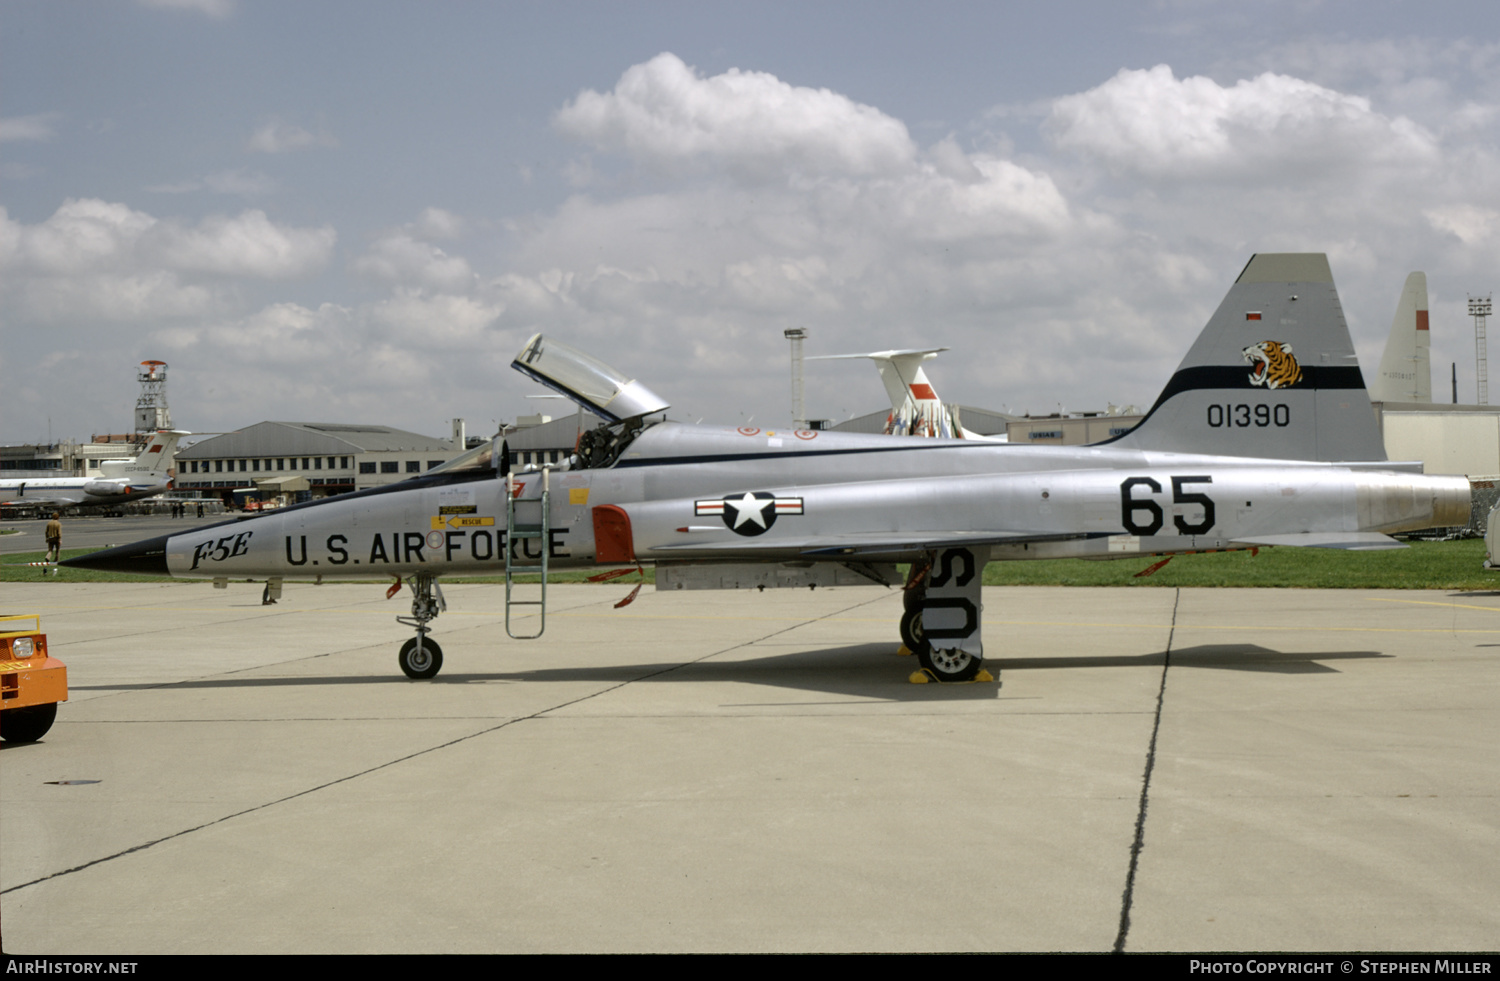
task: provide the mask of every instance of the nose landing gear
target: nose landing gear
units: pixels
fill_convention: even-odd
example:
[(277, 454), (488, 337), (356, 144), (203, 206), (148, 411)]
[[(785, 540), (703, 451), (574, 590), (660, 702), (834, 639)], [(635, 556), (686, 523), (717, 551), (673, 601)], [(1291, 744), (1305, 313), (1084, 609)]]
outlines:
[(414, 628), (417, 635), (404, 643), (397, 658), (403, 672), (411, 679), (423, 680), (435, 677), (441, 669), (443, 661), (441, 647), (427, 636), (431, 631), (427, 624), (438, 617), (447, 607), (439, 586), (432, 575), (419, 572), (408, 581), (413, 593), (411, 617), (396, 617), (398, 622)]

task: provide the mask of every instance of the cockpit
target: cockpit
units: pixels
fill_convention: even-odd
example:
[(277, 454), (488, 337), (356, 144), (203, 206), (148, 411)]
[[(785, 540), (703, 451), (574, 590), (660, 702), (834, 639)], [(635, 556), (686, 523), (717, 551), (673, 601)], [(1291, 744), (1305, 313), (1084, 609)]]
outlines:
[(646, 421), (647, 416), (664, 412), (670, 405), (639, 382), (570, 345), (538, 335), (532, 337), (512, 363), (512, 367), (568, 398), (583, 408), (605, 420), (607, 425), (583, 431), (578, 442), (575, 467), (588, 469), (607, 467), (614, 463), (639, 433), (658, 420)]
[[(573, 468), (593, 469), (611, 466), (642, 431), (660, 420), (645, 417), (664, 412), (670, 405), (641, 384), (597, 359), (569, 345), (534, 334), (511, 364), (515, 369), (559, 393), (605, 421), (605, 425), (582, 431), (574, 455)], [(451, 472), (497, 469), (501, 474), (510, 466), (505, 444), (500, 438), (473, 449), (430, 472)]]

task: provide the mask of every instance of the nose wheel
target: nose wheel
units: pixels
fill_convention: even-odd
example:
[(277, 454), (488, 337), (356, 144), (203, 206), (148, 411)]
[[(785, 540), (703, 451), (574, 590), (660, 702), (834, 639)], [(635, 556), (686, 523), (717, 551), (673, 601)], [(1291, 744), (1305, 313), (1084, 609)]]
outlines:
[(440, 646), (428, 637), (430, 629), (427, 625), (447, 608), (441, 590), (432, 575), (419, 573), (408, 581), (413, 594), (411, 617), (397, 617), (398, 622), (414, 628), (417, 635), (404, 643), (398, 655), (398, 662), (404, 674), (415, 681), (434, 678), (442, 668), (443, 658)]
[(398, 661), (403, 672), (410, 678), (416, 680), (425, 680), (436, 676), (441, 669), (443, 661), (442, 650), (436, 642), (424, 636), (419, 636), (407, 640), (400, 650)]

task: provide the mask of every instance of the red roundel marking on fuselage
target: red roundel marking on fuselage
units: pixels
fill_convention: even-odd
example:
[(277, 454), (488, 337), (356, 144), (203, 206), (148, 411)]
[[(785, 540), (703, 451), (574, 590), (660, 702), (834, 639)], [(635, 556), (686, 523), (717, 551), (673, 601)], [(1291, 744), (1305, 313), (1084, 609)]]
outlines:
[(809, 440), (816, 438), (819, 432), (812, 430), (796, 430), (795, 434), (798, 439)]
[(761, 430), (757, 427), (739, 427), (738, 430), (739, 434), (746, 436), (754, 436), (760, 433)]

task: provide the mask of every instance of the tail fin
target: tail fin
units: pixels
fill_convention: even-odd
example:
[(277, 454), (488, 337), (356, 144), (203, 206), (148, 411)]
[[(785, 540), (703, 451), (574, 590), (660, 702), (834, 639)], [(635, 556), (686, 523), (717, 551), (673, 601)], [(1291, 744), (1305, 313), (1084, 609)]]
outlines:
[(940, 400), (922, 368), (922, 363), (949, 349), (945, 348), (883, 351), (864, 354), (821, 356), (807, 360), (825, 360), (867, 358), (875, 362), (892, 405), (886, 428), (886, 434), (958, 438), (983, 438), (966, 431)]
[(112, 467), (108, 466), (115, 461), (104, 461), (107, 477), (139, 481), (148, 477), (157, 477), (159, 482), (165, 481), (167, 472), (172, 466), (178, 441), (181, 437), (192, 434), (185, 431), (171, 430), (158, 430), (150, 439), (135, 460), (121, 462)]
[(1411, 272), (1405, 283), (1378, 371), (1369, 391), (1375, 401), (1410, 402), (1431, 402), (1431, 377), (1429, 351), (1428, 304), (1426, 276), (1424, 272)]
[(1335, 288), (1326, 254), (1254, 254), (1145, 418), (1134, 429), (1108, 442), (1122, 448), (1266, 458), (1331, 461), (1382, 461), (1386, 459), (1378, 427)]

